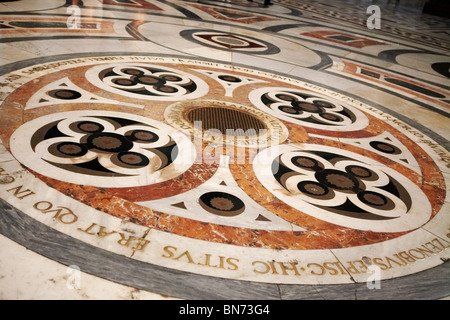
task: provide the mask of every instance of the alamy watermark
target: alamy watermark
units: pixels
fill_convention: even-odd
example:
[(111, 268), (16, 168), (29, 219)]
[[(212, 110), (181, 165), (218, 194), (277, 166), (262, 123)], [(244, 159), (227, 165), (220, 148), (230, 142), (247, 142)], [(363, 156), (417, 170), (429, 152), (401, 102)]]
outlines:
[(381, 268), (378, 266), (373, 264), (371, 259), (370, 258), (365, 256), (362, 259), (367, 266), (367, 272), (369, 275), (366, 281), (366, 285), (369, 290), (377, 289), (381, 289)]
[(366, 13), (370, 15), (366, 23), (367, 28), (371, 30), (376, 29), (381, 29), (381, 10), (379, 6), (375, 5), (372, 5), (367, 8)]
[(67, 18), (66, 24), (68, 29), (81, 29), (80, 24), (81, 18), (81, 10), (79, 6), (75, 5), (70, 5), (72, 6), (67, 7), (67, 13), (71, 14), (71, 16)]
[[(371, 30), (376, 29), (381, 29), (381, 8), (377, 5), (371, 5), (367, 8), (366, 12), (369, 16), (366, 22), (367, 28)], [(66, 22), (68, 29), (80, 29), (81, 11), (80, 7), (76, 5), (71, 5), (67, 7), (67, 13), (72, 14), (68, 18)]]
[(381, 289), (381, 268), (377, 266), (373, 265), (369, 265), (368, 268), (369, 277), (367, 279), (366, 284), (367, 288), (371, 290), (376, 289)]
[(67, 268), (66, 273), (69, 275), (66, 281), (66, 287), (70, 290), (79, 290), (81, 287), (81, 274), (80, 267), (76, 265), (71, 265)]

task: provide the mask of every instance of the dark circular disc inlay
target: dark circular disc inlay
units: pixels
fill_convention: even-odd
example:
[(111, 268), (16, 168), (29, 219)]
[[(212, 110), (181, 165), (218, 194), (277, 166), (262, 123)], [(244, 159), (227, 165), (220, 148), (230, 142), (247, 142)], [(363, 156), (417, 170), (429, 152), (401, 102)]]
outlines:
[(84, 155), (89, 151), (86, 147), (81, 144), (72, 142), (61, 142), (63, 143), (59, 143), (56, 147), (57, 150), (64, 155), (72, 157), (79, 157)]
[(60, 89), (56, 90), (53, 90), (47, 93), (50, 95), (50, 96), (56, 98), (66, 100), (73, 100), (77, 99), (81, 97), (81, 93), (78, 92), (73, 90), (65, 89)]
[(122, 152), (130, 150), (133, 146), (133, 143), (121, 135), (112, 133), (100, 133), (98, 134), (94, 134), (90, 135), (87, 139), (87, 147), (90, 149), (96, 149), (100, 151), (107, 152)]
[(231, 194), (222, 192), (209, 192), (200, 196), (199, 202), (202, 207), (209, 212), (220, 216), (224, 216), (231, 217), (236, 216), (240, 214), (245, 210), (245, 206), (244, 202), (235, 196)]

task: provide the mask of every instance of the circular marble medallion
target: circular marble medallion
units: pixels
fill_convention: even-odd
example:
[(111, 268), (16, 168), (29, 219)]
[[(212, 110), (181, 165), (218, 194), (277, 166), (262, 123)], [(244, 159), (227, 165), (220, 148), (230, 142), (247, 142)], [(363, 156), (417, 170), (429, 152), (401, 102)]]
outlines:
[(222, 50), (226, 50), (259, 54), (276, 54), (280, 52), (280, 49), (273, 44), (247, 35), (237, 34), (211, 30), (199, 30), (196, 29), (192, 30), (184, 30), (180, 32), (180, 36), (184, 39), (198, 43), (205, 46)]
[[(36, 224), (74, 246), (113, 255), (114, 263), (134, 265), (164, 273), (176, 272), (183, 276), (206, 276), (210, 279), (233, 280), (240, 284), (342, 284), (367, 282), (370, 267), (379, 267), (381, 279), (397, 278), (432, 268), (448, 258), (449, 230), (446, 163), (449, 154), (423, 133), (368, 104), (322, 86), (254, 69), (198, 60), (152, 56), (105, 56), (60, 60), (22, 67), (1, 77), (5, 98), (0, 109), (0, 196), (2, 208), (12, 207), (31, 225)], [(236, 46), (241, 44), (240, 40), (220, 35), (213, 40)], [(35, 249), (44, 254), (51, 245)], [(144, 287), (149, 279), (139, 278)], [(205, 161), (213, 157), (218, 161)]]
[[(320, 219), (356, 229), (369, 230), (380, 232), (397, 232), (413, 230), (425, 224), (431, 217), (431, 205), (424, 192), (416, 185), (395, 171), (373, 160), (351, 152), (330, 147), (304, 144), (300, 146), (290, 145), (277, 146), (275, 152), (269, 149), (264, 150), (256, 156), (254, 170), (260, 182), (277, 197), (294, 208), (300, 208)], [(273, 168), (271, 172), (267, 172), (267, 167)]]
[(240, 104), (214, 100), (197, 100), (175, 103), (167, 108), (165, 114), (166, 120), (173, 126), (190, 133), (203, 140), (220, 144), (230, 144), (243, 147), (253, 147), (260, 148), (268, 145), (279, 144), (286, 140), (288, 133), (286, 126), (276, 118), (252, 108)]

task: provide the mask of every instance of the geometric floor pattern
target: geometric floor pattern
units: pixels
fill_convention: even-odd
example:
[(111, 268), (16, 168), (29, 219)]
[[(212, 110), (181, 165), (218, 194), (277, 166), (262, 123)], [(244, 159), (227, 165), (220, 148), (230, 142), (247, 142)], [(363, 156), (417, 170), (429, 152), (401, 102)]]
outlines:
[[(63, 1), (10, 0), (0, 2), (0, 248), (0, 299), (379, 299), (392, 298), (439, 299), (449, 297), (450, 219), (449, 187), (450, 181), (450, 51), (449, 20), (420, 13), (411, 8), (384, 4), (374, 8), (364, 1), (306, 1), (278, 0), (268, 7), (257, 1), (82, 0), (70, 6)], [(381, 22), (375, 19), (380, 8)]]

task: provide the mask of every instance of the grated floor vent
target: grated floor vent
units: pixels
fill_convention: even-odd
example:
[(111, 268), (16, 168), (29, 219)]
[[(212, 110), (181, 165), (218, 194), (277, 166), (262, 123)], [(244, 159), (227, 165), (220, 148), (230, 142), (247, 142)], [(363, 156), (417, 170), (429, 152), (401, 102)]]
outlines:
[(261, 121), (252, 115), (242, 111), (219, 107), (205, 107), (203, 108), (197, 108), (189, 111), (186, 115), (189, 121), (195, 124), (195, 122), (201, 121), (202, 129), (205, 131), (213, 129), (219, 130), (222, 134), (236, 136), (254, 136), (259, 134), (261, 130), (267, 129), (266, 125)]

